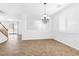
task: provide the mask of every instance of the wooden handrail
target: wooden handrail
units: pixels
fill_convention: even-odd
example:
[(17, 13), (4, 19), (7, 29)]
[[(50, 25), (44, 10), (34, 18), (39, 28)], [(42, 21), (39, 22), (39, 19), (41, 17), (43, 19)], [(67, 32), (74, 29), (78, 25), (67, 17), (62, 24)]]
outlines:
[(0, 23), (8, 32), (8, 29), (0, 22)]
[(1, 24), (4, 29), (0, 29), (0, 33), (1, 31), (7, 38), (8, 36), (8, 30), (0, 21), (0, 26)]

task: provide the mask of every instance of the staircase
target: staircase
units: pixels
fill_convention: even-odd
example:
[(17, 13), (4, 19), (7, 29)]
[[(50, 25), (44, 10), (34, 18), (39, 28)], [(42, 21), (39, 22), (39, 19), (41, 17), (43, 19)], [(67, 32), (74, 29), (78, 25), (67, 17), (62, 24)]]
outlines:
[(6, 41), (7, 41), (8, 37), (8, 30), (0, 21), (0, 43), (2, 43)]

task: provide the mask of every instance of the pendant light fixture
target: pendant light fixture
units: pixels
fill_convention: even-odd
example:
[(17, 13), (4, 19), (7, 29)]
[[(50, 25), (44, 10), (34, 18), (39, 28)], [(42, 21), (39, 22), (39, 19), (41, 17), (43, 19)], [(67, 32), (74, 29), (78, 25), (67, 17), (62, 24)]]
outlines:
[(44, 24), (48, 23), (49, 19), (49, 18), (46, 12), (46, 5), (48, 4), (44, 3), (44, 13), (42, 17), (41, 16), (42, 21)]

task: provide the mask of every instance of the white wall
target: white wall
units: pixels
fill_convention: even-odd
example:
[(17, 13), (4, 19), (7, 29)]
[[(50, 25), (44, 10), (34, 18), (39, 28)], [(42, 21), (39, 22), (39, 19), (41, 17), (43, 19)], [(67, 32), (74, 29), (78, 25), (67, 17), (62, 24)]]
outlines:
[(3, 34), (0, 32), (0, 43), (2, 43), (6, 41), (7, 41), (8, 38)]
[(22, 33), (22, 40), (26, 40), (35, 39), (42, 39), (51, 38), (52, 37), (51, 28), (51, 20), (46, 24), (42, 23), (40, 18), (40, 20), (34, 19), (29, 18), (31, 19), (28, 18), (31, 16), (26, 15), (22, 15), (24, 16), (20, 19), (22, 19), (19, 25), (19, 31), (21, 35)]
[[(54, 17), (54, 21), (53, 24), (54, 22), (54, 27), (51, 28), (54, 28), (54, 33), (55, 31), (54, 35), (56, 35), (53, 37), (57, 39), (55, 40), (57, 40), (64, 43), (77, 49), (79, 49), (79, 43), (78, 45), (79, 41), (79, 4), (74, 4), (69, 8), (56, 15), (55, 19)], [(59, 26), (60, 22), (59, 24), (60, 19), (63, 23), (61, 25), (62, 28), (58, 28), (61, 26)], [(64, 20), (66, 22), (66, 26), (65, 27)], [(64, 28), (64, 29), (63, 30), (63, 28)]]

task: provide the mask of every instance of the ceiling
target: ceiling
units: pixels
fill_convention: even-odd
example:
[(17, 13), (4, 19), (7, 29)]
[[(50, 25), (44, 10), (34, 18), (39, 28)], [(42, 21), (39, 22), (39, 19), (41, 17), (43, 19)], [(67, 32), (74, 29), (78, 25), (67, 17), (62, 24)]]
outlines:
[[(33, 19), (41, 19), (39, 18), (43, 15), (44, 11), (44, 7), (43, 3), (0, 3), (0, 11), (2, 11), (6, 14), (10, 16), (8, 17), (18, 18), (19, 19), (23, 16), (28, 16), (28, 18)], [(49, 16), (52, 15), (57, 12), (61, 10), (70, 4), (62, 3), (64, 4), (52, 3), (48, 3), (46, 9), (47, 7), (47, 13)]]

